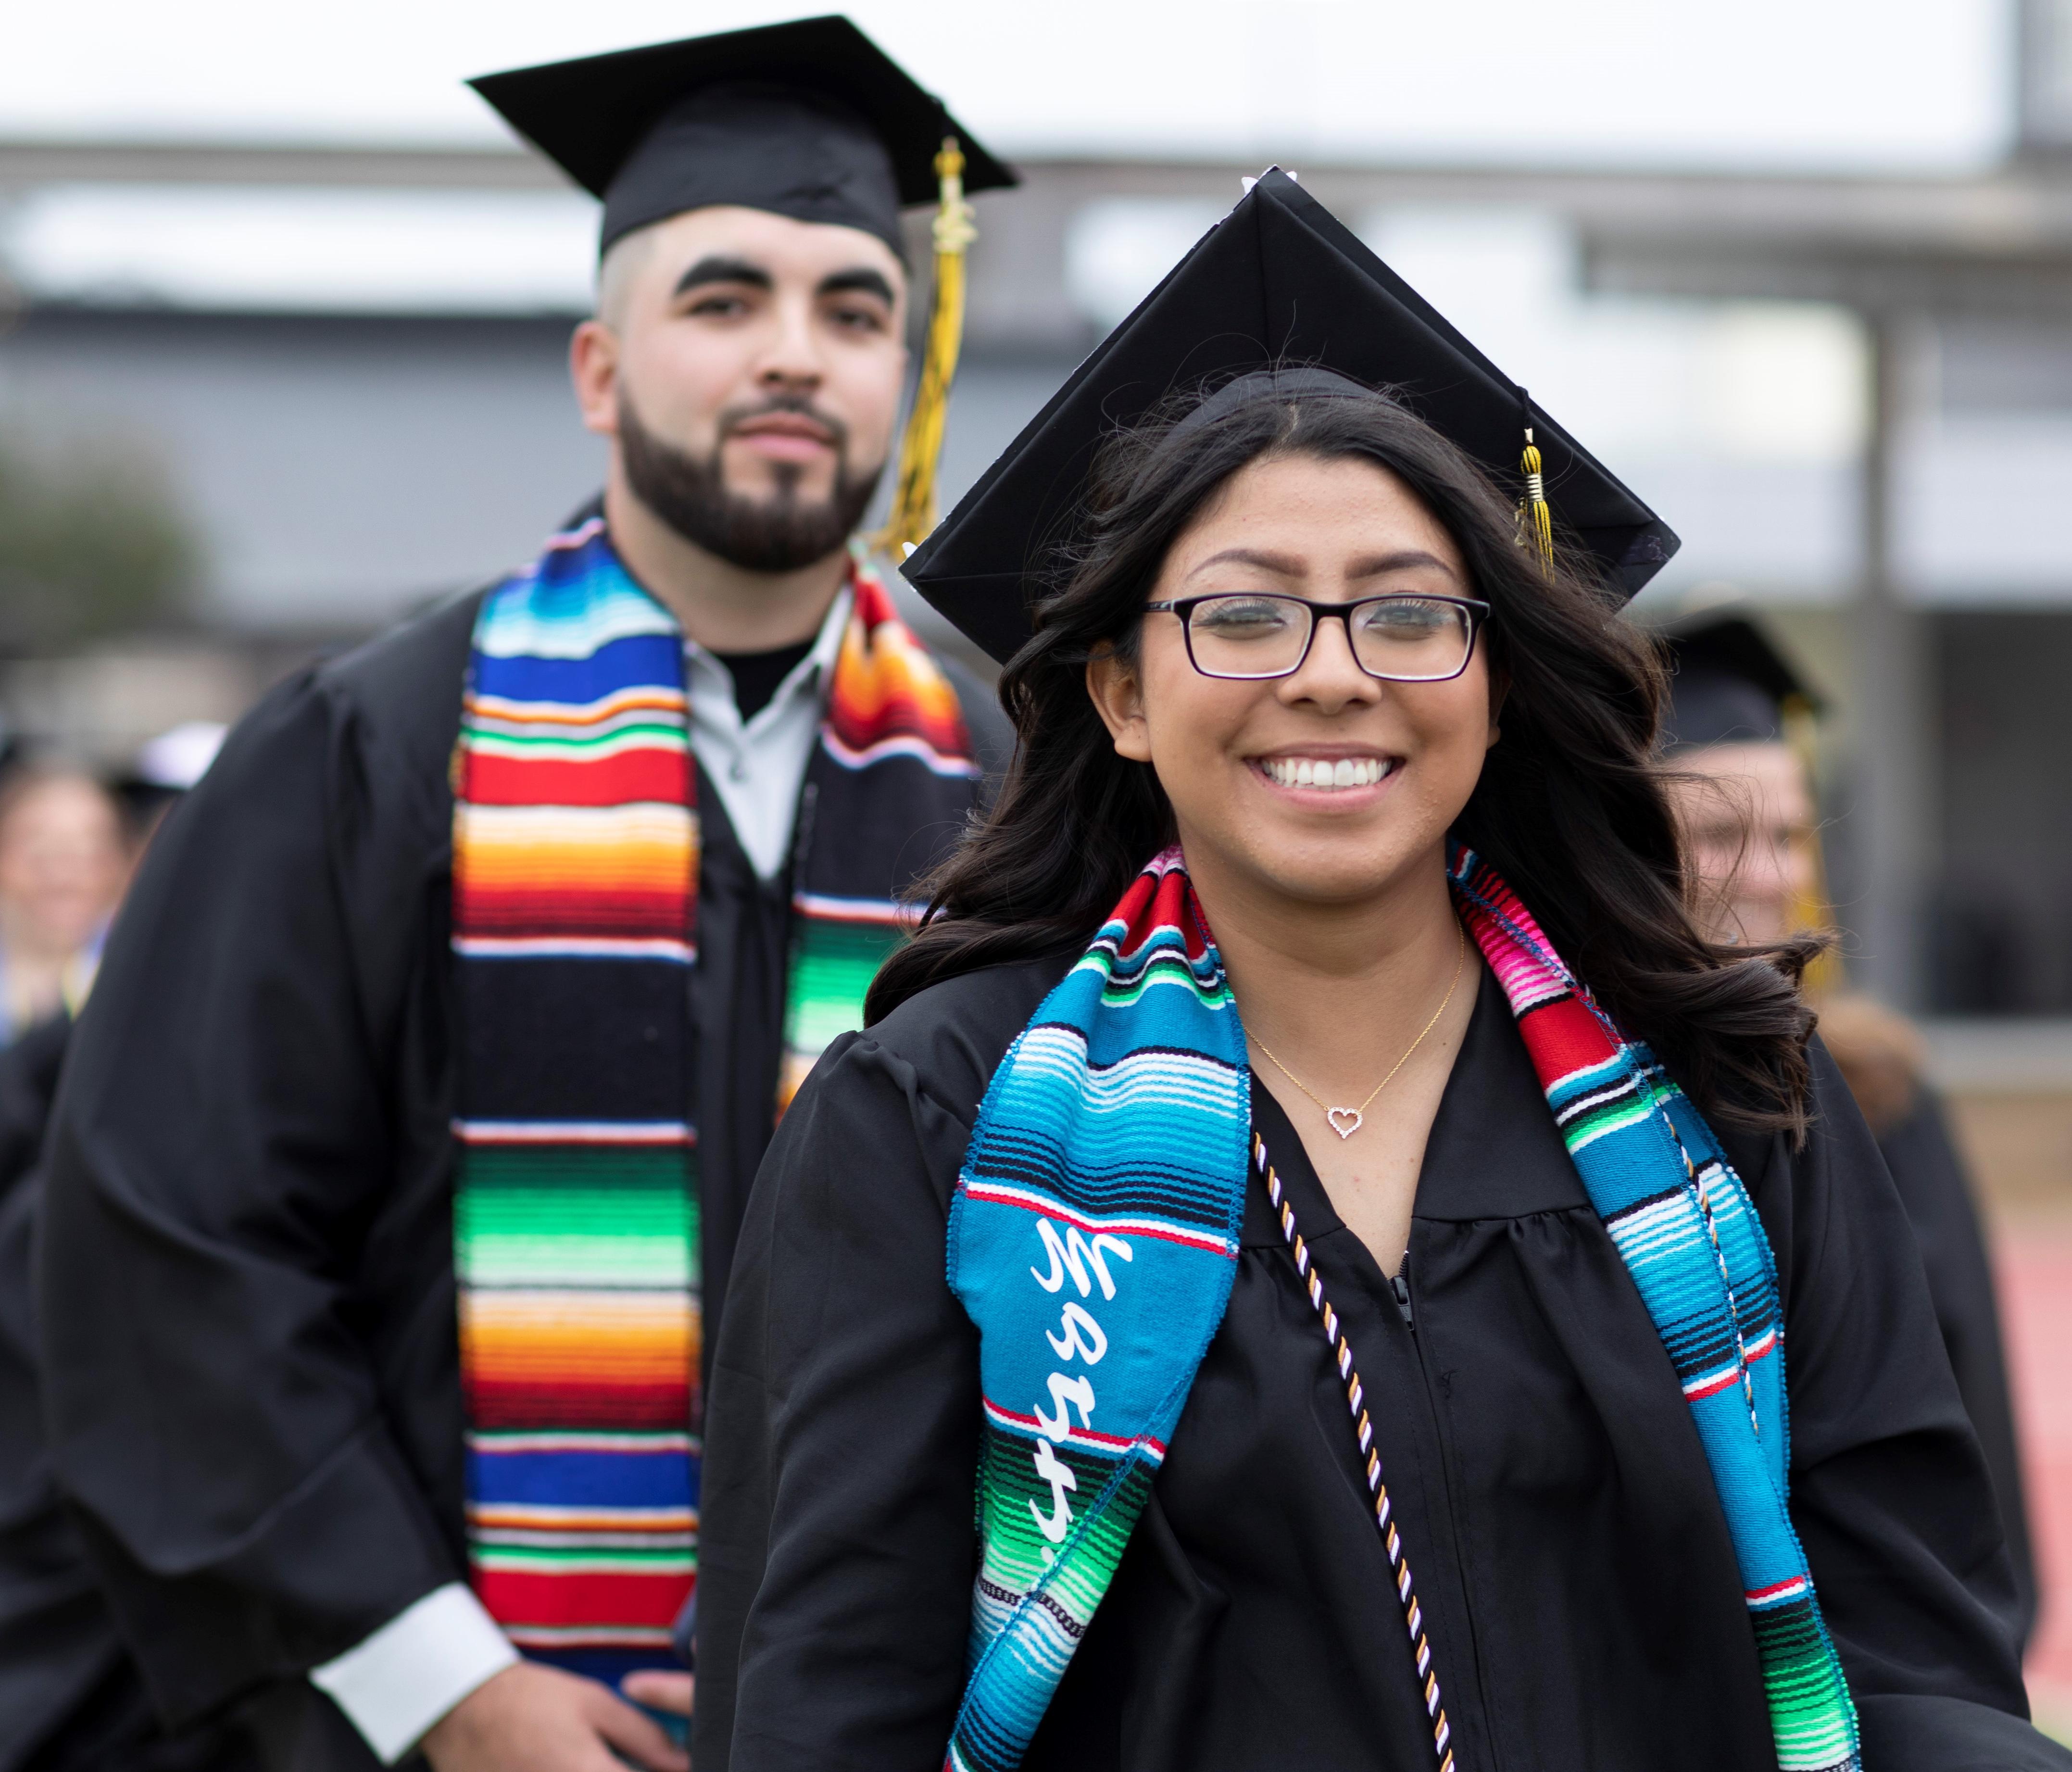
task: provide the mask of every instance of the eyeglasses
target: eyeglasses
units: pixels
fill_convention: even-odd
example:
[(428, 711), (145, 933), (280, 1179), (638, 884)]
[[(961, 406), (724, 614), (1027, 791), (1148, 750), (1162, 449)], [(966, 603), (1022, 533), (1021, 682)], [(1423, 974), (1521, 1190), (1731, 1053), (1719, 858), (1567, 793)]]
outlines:
[(1146, 611), (1174, 613), (1182, 619), (1190, 663), (1200, 674), (1223, 680), (1260, 680), (1293, 676), (1305, 663), (1320, 619), (1343, 621), (1355, 660), (1363, 672), (1379, 680), (1406, 682), (1445, 681), (1463, 674), (1470, 661), (1478, 627), (1490, 612), (1486, 601), (1448, 597), (1391, 595), (1342, 603), (1324, 603), (1280, 593), (1245, 592), (1149, 602)]

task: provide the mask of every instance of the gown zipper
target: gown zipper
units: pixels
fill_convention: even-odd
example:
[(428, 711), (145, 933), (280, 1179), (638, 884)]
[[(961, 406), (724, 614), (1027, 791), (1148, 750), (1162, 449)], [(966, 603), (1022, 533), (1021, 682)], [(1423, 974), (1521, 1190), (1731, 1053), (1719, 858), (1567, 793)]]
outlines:
[(1465, 1531), (1455, 1498), (1457, 1487), (1451, 1445), (1427, 1359), (1424, 1338), (1417, 1334), (1414, 1321), (1410, 1252), (1407, 1248), (1400, 1270), (1389, 1278), (1389, 1287), (1405, 1325), (1424, 1394), (1427, 1420), (1430, 1423), (1438, 1461), (1437, 1473), (1455, 1564), (1453, 1589), (1457, 1593), (1474, 1662), (1476, 1703), (1482, 1732), (1482, 1748), (1488, 1767), (1500, 1767), (1503, 1759), (1490, 1711), (1486, 1664), (1476, 1622), (1466, 1563)]

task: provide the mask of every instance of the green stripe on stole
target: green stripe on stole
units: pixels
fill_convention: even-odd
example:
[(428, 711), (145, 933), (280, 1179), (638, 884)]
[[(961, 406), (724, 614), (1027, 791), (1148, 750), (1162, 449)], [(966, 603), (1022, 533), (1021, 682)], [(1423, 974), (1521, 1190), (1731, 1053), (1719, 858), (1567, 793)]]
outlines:
[[(1005, 1573), (1018, 1592), (1028, 1592), (1053, 1566), (1045, 1557), (1052, 1549), (1034, 1523), (1038, 1514), (1049, 1514), (1057, 1498), (1049, 1483), (1038, 1478), (1026, 1439), (988, 1432), (982, 1451), (980, 1491), (984, 1518), (981, 1530), (989, 1573), (997, 1578)], [(1081, 1515), (1080, 1536), (1063, 1569), (1051, 1577), (1050, 1590), (1080, 1622), (1091, 1619), (1118, 1567), (1136, 1519), (1147, 1501), (1156, 1472), (1146, 1464), (1129, 1466), (1109, 1507)], [(1099, 1494), (1113, 1470), (1112, 1463), (1085, 1459), (1068, 1445), (1054, 1447), (1051, 1457), (1074, 1470), (1082, 1496)]]
[(696, 1194), (684, 1186), (684, 1153), (676, 1147), (464, 1146), (454, 1208), (457, 1259), (467, 1283), (476, 1286), (580, 1286), (696, 1289), (700, 1211)]
[(885, 960), (906, 937), (898, 924), (839, 921), (820, 916), (803, 906), (795, 913), (795, 931), (788, 969), (784, 1021), (783, 1104), (786, 1105), (824, 1048), (844, 1034), (863, 1026), (865, 1000), (872, 981)]
[(898, 926), (837, 923), (803, 915), (791, 973), (786, 1044), (794, 1049), (818, 1052), (841, 1034), (862, 1025), (862, 1005), (870, 985), (882, 964), (904, 938)]

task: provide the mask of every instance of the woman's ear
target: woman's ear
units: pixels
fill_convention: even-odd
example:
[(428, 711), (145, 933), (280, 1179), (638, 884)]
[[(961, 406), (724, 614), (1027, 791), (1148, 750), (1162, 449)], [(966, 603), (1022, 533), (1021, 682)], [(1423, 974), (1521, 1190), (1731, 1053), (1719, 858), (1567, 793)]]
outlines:
[(1116, 754), (1126, 759), (1147, 763), (1152, 759), (1147, 725), (1144, 712), (1141, 680), (1134, 667), (1119, 655), (1111, 643), (1103, 643), (1094, 652), (1086, 666), (1086, 684), (1090, 699), (1112, 737)]
[(1501, 738), (1500, 716), (1511, 687), (1511, 676), (1507, 668), (1492, 664), (1488, 673), (1489, 696), (1488, 732), (1486, 749), (1494, 748)]

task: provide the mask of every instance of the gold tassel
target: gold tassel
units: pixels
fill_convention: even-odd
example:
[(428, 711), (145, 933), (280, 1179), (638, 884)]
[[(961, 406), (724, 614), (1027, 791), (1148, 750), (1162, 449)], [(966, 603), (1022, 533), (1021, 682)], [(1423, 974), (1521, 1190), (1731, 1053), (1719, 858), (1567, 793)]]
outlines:
[(1525, 542), (1524, 531), (1529, 520), (1531, 530), (1531, 543), (1538, 556), (1544, 574), (1552, 577), (1553, 561), (1553, 541), (1551, 512), (1544, 492), (1542, 457), (1535, 443), (1533, 430), (1528, 424), (1524, 430), (1524, 447), (1520, 463), (1526, 489), (1519, 509), (1519, 541)]
[[(1809, 878), (1795, 893), (1789, 912), (1792, 933), (1836, 934), (1836, 921), (1827, 887), (1817, 811), (1814, 828), (1794, 839), (1810, 848)], [(1786, 741), (1796, 755), (1809, 797), (1818, 796), (1816, 721), (1809, 700), (1801, 694), (1786, 697), (1782, 709)], [(1807, 966), (1802, 985), (1807, 996), (1816, 1001), (1840, 994), (1846, 987), (1845, 968), (1838, 946), (1831, 946)]]
[(919, 378), (902, 443), (891, 512), (875, 544), (897, 565), (931, 532), (936, 521), (935, 476), (944, 431), (948, 402), (960, 352), (965, 298), (965, 254), (976, 235), (972, 208), (964, 197), (962, 182), (964, 159), (955, 136), (946, 136), (935, 162), (941, 194), (933, 225), (934, 292)]

